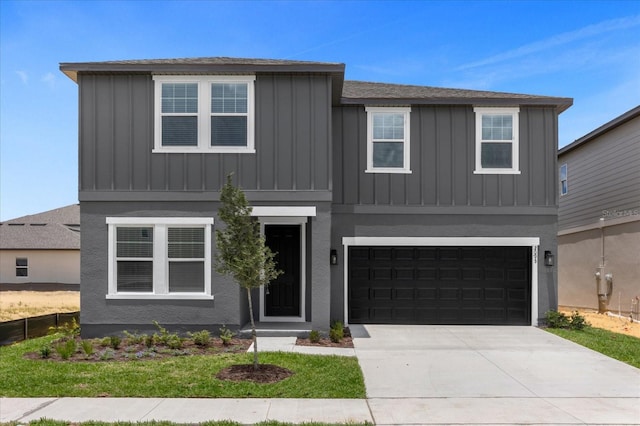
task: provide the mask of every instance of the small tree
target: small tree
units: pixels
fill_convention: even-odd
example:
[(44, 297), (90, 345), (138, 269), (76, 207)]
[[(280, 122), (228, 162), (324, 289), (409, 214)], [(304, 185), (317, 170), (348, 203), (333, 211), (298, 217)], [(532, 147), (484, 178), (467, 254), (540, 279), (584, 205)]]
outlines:
[(253, 364), (254, 370), (258, 370), (258, 359), (257, 336), (253, 313), (253, 308), (251, 290), (266, 285), (282, 273), (276, 269), (275, 254), (265, 245), (265, 239), (260, 233), (260, 227), (258, 222), (251, 214), (252, 208), (248, 203), (243, 192), (232, 184), (232, 174), (229, 174), (221, 192), (221, 199), (222, 205), (218, 213), (220, 218), (226, 225), (226, 229), (216, 230), (217, 260), (216, 269), (219, 273), (232, 276), (239, 285), (247, 290), (250, 317), (254, 350)]

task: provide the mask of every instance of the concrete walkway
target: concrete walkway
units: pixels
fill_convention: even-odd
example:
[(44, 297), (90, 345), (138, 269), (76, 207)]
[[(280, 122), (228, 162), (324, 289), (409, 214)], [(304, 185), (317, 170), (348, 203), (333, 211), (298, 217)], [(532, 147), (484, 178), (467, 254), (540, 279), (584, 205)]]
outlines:
[(44, 417), (75, 422), (94, 420), (114, 422), (125, 421), (165, 420), (180, 423), (196, 423), (211, 420), (234, 420), (244, 424), (273, 420), (292, 423), (319, 421), (337, 423), (369, 422), (380, 425), (431, 424), (640, 424), (640, 370), (627, 365), (532, 327), (369, 326), (363, 327), (351, 326), (356, 350), (295, 346), (295, 338), (259, 338), (259, 349), (264, 352), (277, 350), (357, 356), (364, 374), (369, 399), (349, 400), (287, 399), (176, 399), (154, 398), (0, 398), (0, 422), (15, 421), (23, 423)]

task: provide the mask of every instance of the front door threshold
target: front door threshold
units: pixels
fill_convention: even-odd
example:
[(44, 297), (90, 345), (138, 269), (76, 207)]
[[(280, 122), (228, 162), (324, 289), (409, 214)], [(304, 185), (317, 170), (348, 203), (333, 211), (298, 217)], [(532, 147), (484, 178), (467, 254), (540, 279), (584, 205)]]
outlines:
[[(256, 328), (257, 336), (262, 337), (306, 337), (312, 329), (312, 322), (265, 322), (261, 321), (256, 323)], [(251, 324), (247, 323), (238, 332), (240, 338), (251, 338)]]

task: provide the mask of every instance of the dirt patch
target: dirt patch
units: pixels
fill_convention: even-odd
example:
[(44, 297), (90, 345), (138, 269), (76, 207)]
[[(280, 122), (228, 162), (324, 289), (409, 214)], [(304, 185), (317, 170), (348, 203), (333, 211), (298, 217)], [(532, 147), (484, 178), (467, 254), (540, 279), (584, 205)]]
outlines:
[(568, 315), (577, 310), (586, 320), (591, 326), (622, 334), (624, 334), (640, 338), (640, 323), (635, 322), (631, 322), (629, 318), (624, 318), (608, 315), (610, 314), (599, 314), (596, 310), (571, 308), (567, 307), (560, 307), (559, 311)]
[(0, 322), (8, 321), (42, 315), (58, 313), (75, 312), (80, 310), (80, 293), (76, 291), (53, 291), (49, 292), (33, 291), (2, 291), (0, 294)]
[(293, 372), (285, 368), (270, 364), (259, 364), (256, 370), (252, 364), (245, 364), (241, 365), (232, 365), (221, 370), (216, 376), (217, 379), (237, 382), (244, 381), (249, 381), (257, 383), (275, 383), (285, 379), (293, 375)]

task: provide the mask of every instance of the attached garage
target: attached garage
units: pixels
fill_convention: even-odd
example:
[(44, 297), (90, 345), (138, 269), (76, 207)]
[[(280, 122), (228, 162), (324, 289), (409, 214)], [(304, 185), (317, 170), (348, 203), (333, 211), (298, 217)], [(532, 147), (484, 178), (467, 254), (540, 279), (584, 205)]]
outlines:
[[(520, 239), (498, 238), (492, 241), (485, 239), (434, 239), (416, 238), (407, 240), (414, 245), (384, 245), (387, 239), (364, 238), (354, 239), (363, 244), (345, 244), (347, 289), (345, 294), (348, 323), (409, 324), (455, 324), (530, 325), (538, 310), (532, 313), (534, 294), (534, 264), (537, 260), (537, 245), (526, 244), (516, 245)], [(447, 245), (415, 245), (430, 242), (447, 242)], [(474, 243), (470, 245), (453, 244), (457, 242)], [(377, 245), (363, 245), (368, 242), (377, 242)], [(509, 245), (498, 245), (507, 241)]]

